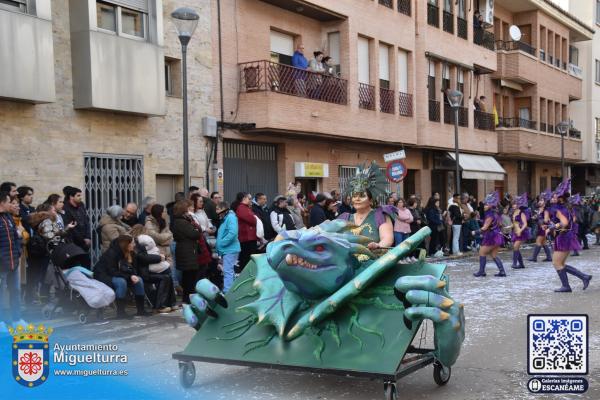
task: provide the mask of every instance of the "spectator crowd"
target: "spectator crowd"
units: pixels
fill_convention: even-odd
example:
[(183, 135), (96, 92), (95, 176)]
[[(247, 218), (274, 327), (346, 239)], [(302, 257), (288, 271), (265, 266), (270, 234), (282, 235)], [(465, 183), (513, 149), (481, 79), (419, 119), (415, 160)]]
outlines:
[[(238, 193), (231, 203), (224, 201), (222, 194), (191, 186), (188, 194), (176, 193), (172, 202), (160, 205), (153, 197), (145, 197), (141, 203), (115, 204), (108, 207), (98, 221), (95, 234), (101, 254), (93, 265), (89, 256), (93, 246), (90, 219), (80, 189), (69, 186), (64, 187), (61, 194), (52, 194), (34, 208), (34, 188), (4, 181), (0, 187), (0, 321), (0, 330), (6, 330), (9, 323), (27, 324), (22, 317), (22, 301), (26, 309), (34, 309), (57, 303), (61, 293), (60, 276), (78, 290), (92, 307), (100, 309), (114, 302), (117, 318), (130, 318), (127, 306), (135, 306), (136, 316), (142, 317), (157, 313), (168, 313), (180, 308), (182, 302), (188, 304), (199, 279), (209, 279), (226, 293), (230, 289), (235, 278), (249, 262), (251, 255), (266, 251), (266, 245), (282, 231), (309, 228), (337, 218), (341, 213), (354, 213), (350, 196), (343, 197), (338, 190), (327, 193), (311, 193), (308, 199), (299, 185), (290, 184), (285, 195), (279, 195), (270, 201), (264, 193)], [(427, 225), (433, 233), (422, 245), (429, 256), (437, 257), (477, 250), (481, 241), (483, 206), (472, 194), (456, 194), (442, 206), (440, 193), (433, 193), (423, 208), (420, 196), (411, 194), (406, 200), (391, 192), (385, 205), (395, 207), (394, 237), (396, 245)], [(600, 244), (600, 197), (586, 198), (576, 211), (579, 225), (579, 238), (587, 249), (587, 232), (596, 233), (596, 245)], [(512, 197), (507, 194), (501, 202), (508, 232), (511, 228)], [(9, 307), (4, 302), (4, 290), (8, 291)], [(535, 230), (535, 217), (529, 225)], [(533, 206), (538, 199), (530, 199)]]

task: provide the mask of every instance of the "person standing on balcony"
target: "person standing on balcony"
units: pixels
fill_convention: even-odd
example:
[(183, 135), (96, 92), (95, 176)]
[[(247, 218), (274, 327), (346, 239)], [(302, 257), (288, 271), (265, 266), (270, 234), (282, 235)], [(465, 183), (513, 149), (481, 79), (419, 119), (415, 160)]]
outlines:
[[(302, 70), (308, 70), (308, 61), (304, 55), (304, 46), (301, 42), (297, 47), (293, 55), (292, 60), (292, 67)], [(294, 71), (294, 83), (295, 93), (299, 96), (306, 97), (306, 82), (307, 74), (302, 71)]]
[(310, 60), (308, 70), (313, 73), (308, 75), (308, 86), (309, 96), (314, 99), (319, 99), (322, 91), (323, 79), (323, 75), (326, 71), (324, 66), (322, 62), (324, 55), (321, 51), (313, 51), (314, 58)]

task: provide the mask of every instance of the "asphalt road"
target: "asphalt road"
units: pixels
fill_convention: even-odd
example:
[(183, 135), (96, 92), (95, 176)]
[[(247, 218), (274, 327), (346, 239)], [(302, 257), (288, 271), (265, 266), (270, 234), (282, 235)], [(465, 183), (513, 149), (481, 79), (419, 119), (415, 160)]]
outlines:
[[(509, 265), (510, 253), (506, 252), (502, 254), (509, 275), (506, 279), (493, 277), (496, 267), (488, 261), (488, 277), (477, 279), (471, 275), (477, 268), (478, 259), (474, 256), (458, 260), (447, 260), (447, 272), (450, 277), (450, 291), (456, 300), (464, 303), (466, 316), (466, 337), (460, 357), (453, 367), (451, 380), (446, 386), (438, 387), (432, 379), (432, 367), (426, 367), (398, 381), (399, 399), (510, 399), (545, 398), (540, 395), (531, 395), (527, 389), (527, 315), (537, 313), (585, 313), (589, 315), (589, 376), (590, 388), (586, 394), (576, 398), (600, 399), (600, 268), (600, 246), (595, 246), (578, 257), (570, 257), (570, 264), (596, 276), (585, 292), (581, 290), (581, 281), (571, 278), (573, 293), (554, 293), (553, 289), (559, 286), (559, 280), (549, 262), (528, 263), (525, 270), (511, 270)], [(116, 343), (136, 356), (130, 357), (129, 369), (139, 371), (147, 371), (148, 380), (143, 384), (172, 390), (174, 396), (197, 399), (318, 399), (377, 400), (384, 399), (382, 382), (372, 380), (209, 364), (196, 363), (197, 377), (193, 387), (186, 390), (179, 388), (177, 362), (170, 357), (172, 353), (182, 350), (195, 332), (183, 323), (180, 312), (127, 321), (91, 322), (84, 326), (73, 325), (72, 318), (63, 318), (52, 322), (60, 335), (77, 336), (93, 343)], [(429, 340), (431, 341), (432, 325), (428, 323)], [(531, 248), (524, 251), (526, 258), (531, 254)], [(566, 398), (565, 394), (548, 398)]]

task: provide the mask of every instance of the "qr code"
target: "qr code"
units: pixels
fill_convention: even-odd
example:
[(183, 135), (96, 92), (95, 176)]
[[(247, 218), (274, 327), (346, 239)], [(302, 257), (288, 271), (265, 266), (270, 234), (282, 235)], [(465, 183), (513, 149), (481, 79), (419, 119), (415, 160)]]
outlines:
[(588, 362), (588, 344), (587, 340), (588, 324), (588, 315), (528, 315), (528, 374), (574, 374), (578, 375), (587, 374)]

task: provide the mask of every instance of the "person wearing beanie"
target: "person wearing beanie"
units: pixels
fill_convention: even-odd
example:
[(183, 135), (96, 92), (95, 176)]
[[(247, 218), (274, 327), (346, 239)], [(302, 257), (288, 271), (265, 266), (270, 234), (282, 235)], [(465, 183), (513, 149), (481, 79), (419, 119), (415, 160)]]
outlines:
[(327, 199), (324, 194), (320, 193), (315, 196), (315, 202), (312, 208), (311, 207), (309, 222), (310, 227), (316, 226), (327, 220), (324, 208), (325, 203)]
[(99, 222), (99, 227), (101, 239), (101, 251), (104, 253), (109, 247), (112, 241), (120, 236), (128, 233), (130, 229), (121, 219), (124, 211), (122, 207), (118, 205), (113, 205), (107, 209), (106, 214), (102, 216)]

